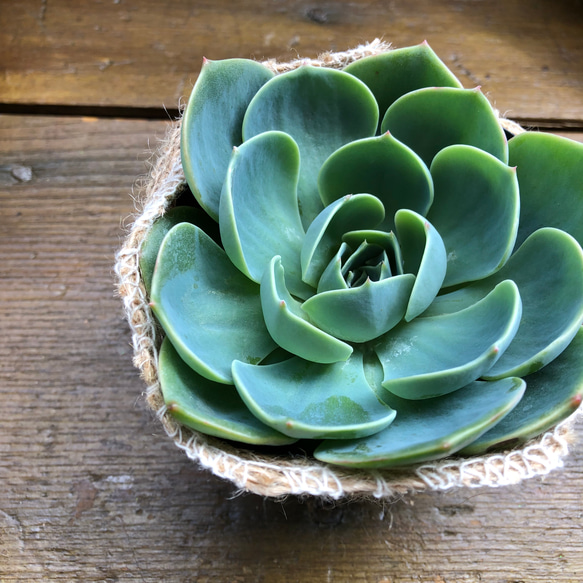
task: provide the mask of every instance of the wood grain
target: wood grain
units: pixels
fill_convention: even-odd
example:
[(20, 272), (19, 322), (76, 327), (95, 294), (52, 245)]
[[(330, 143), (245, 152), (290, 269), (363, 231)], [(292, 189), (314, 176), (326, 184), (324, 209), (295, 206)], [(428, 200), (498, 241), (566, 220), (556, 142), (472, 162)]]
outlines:
[[(583, 445), (576, 445), (563, 470), (516, 487), (421, 494), (389, 505), (371, 502), (326, 506), (305, 500), (265, 501), (253, 495), (237, 496), (232, 486), (197, 468), (164, 436), (139, 397), (143, 386), (131, 364), (130, 335), (118, 300), (113, 293), (112, 258), (120, 243), (124, 220), (133, 210), (131, 184), (145, 169), (148, 150), (165, 131), (165, 123), (140, 120), (0, 116), (0, 397), (3, 409), (0, 430), (0, 581), (167, 582), (299, 582), (350, 581), (367, 583), (538, 582), (575, 583), (583, 578), (582, 544)], [(569, 134), (583, 142), (583, 133)]]
[(408, 46), (426, 39), (468, 88), (480, 85), (497, 107), (512, 118), (569, 126), (583, 119), (583, 3), (579, 0), (494, 0), (487, 2), (456, 0), (417, 0), (411, 3), (380, 0), (284, 0), (231, 2), (220, 0), (158, 2), (154, 0), (20, 0), (1, 2), (0, 11), (0, 103), (3, 111), (28, 111), (26, 107), (53, 106), (53, 111), (89, 111), (98, 106), (129, 115), (133, 108), (148, 110), (148, 115), (163, 115), (163, 107), (174, 109), (189, 92), (199, 72), (202, 56), (214, 59), (240, 57), (289, 59), (315, 56), (322, 50), (343, 50), (380, 36), (399, 47)]

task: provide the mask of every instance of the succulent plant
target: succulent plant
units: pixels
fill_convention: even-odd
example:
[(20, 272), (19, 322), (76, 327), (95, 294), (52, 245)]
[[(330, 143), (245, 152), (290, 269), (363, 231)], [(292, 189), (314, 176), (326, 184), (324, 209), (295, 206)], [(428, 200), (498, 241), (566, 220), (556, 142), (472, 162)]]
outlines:
[(465, 89), (426, 43), (359, 60), (340, 70), (305, 65), (277, 76), (260, 63), (242, 59), (205, 61), (182, 120), (181, 162), (196, 204), (175, 207), (154, 225), (142, 250), (141, 267), (153, 311), (165, 334), (159, 356), (159, 377), (167, 408), (181, 423), (207, 434), (248, 444), (287, 445), (302, 439), (317, 459), (334, 464), (368, 468), (397, 466), (440, 458), (460, 451), (473, 454), (526, 441), (567, 417), (580, 403), (583, 392), (583, 145), (555, 135), (530, 132), (508, 137), (481, 89)]

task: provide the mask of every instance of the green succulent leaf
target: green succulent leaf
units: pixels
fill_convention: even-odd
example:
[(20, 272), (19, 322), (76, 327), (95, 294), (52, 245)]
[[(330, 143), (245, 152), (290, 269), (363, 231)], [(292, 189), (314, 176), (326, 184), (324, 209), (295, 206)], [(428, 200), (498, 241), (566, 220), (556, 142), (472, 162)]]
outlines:
[(347, 66), (344, 70), (362, 80), (371, 90), (377, 101), (381, 114), (385, 113), (390, 105), (400, 97), (414, 90), (429, 87), (439, 87), (443, 86), (462, 88), (461, 83), (453, 74), (429, 46), (426, 41), (416, 46), (397, 49), (392, 51), (362, 59)]
[(259, 285), (251, 281), (232, 265), (224, 251), (199, 228), (188, 223), (181, 223), (169, 231), (161, 245), (153, 278), (151, 296), (153, 309), (158, 320), (180, 356), (190, 367), (206, 378), (222, 383), (232, 383), (231, 362), (236, 359), (251, 363), (258, 362), (276, 347), (264, 324), (261, 308)]
[(424, 399), (444, 395), (460, 388), (484, 375), (502, 355), (516, 334), (521, 319), (521, 301), (517, 286), (509, 280), (501, 283), (486, 297), (474, 305), (453, 314), (417, 319), (396, 328), (379, 340), (374, 347), (384, 370), (383, 387), (397, 396), (408, 399)]
[(234, 386), (217, 383), (199, 375), (184, 363), (167, 337), (160, 348), (158, 367), (159, 378), (162, 392), (167, 409), (175, 418), (186, 426), (206, 434), (250, 444), (267, 445), (285, 445), (297, 441), (282, 434), (260, 422), (244, 404)]
[(314, 291), (301, 280), (300, 254), (304, 233), (299, 214), (296, 190), (300, 164), (298, 147), (291, 137), (285, 133), (272, 131), (261, 134), (247, 141), (234, 151), (227, 174), (220, 202), (219, 222), (222, 242), (225, 250), (233, 264), (255, 282), (260, 282), (266, 267), (274, 255), (280, 255), (285, 270), (287, 285), (293, 294), (303, 298), (313, 295)]
[(490, 379), (508, 376), (523, 376), (535, 372), (556, 358), (571, 341), (583, 322), (583, 251), (575, 239), (563, 231), (553, 228), (544, 228), (533, 233), (511, 257), (504, 267), (491, 276), (454, 292), (438, 297), (423, 316), (450, 313), (464, 308), (482, 298), (502, 280), (511, 279), (518, 286), (523, 303), (523, 312), (520, 326), (514, 339), (505, 353), (486, 375)]
[[(556, 358), (572, 340), (583, 323), (583, 251), (574, 238), (560, 230), (547, 228), (536, 231), (530, 236), (513, 257), (515, 261), (500, 273), (496, 274), (497, 278), (505, 273), (516, 282), (527, 307), (517, 334), (509, 349), (489, 372), (486, 378), (494, 379), (509, 376), (523, 376), (535, 372)], [(548, 270), (544, 274), (543, 260)]]
[(456, 144), (472, 145), (489, 153), (505, 163), (508, 161), (508, 146), (505, 135), (489, 102), (479, 89), (465, 89), (442, 87), (421, 89), (408, 93), (393, 103), (387, 111), (382, 123), (382, 132), (390, 131), (399, 140), (416, 152), (428, 166), (439, 151), (448, 146)]
[(390, 232), (394, 227), (393, 218), (397, 210), (404, 208), (413, 210), (425, 216), (433, 199), (433, 182), (428, 168), (417, 154), (386, 132), (381, 136), (359, 140), (339, 148), (325, 161), (319, 173), (318, 182), (321, 198), (326, 206), (347, 194), (362, 193), (369, 193), (376, 196), (383, 202), (385, 209), (385, 219), (379, 228)]
[(369, 230), (363, 229), (361, 230), (349, 231), (343, 234), (342, 239), (350, 248), (355, 249), (365, 241), (369, 244), (378, 246), (386, 251), (389, 261), (390, 275), (401, 275), (404, 273), (403, 268), (403, 261), (400, 247), (394, 232), (390, 232), (375, 230)]
[(338, 465), (362, 468), (381, 468), (425, 462), (451, 455), (473, 441), (497, 423), (515, 407), (524, 393), (525, 383), (521, 378), (509, 378), (495, 382), (475, 381), (452, 393), (439, 398), (420, 401), (411, 401), (391, 395), (387, 400), (398, 412), (392, 424), (382, 431), (369, 437), (347, 441), (336, 440), (323, 442), (314, 452), (314, 456), (321, 461)]
[(260, 290), (263, 313), (267, 329), (276, 343), (289, 352), (312, 362), (325, 363), (331, 363), (347, 360), (353, 350), (351, 346), (327, 334), (312, 324), (298, 301), (294, 299), (286, 288), (284, 270), (280, 257), (276, 256), (271, 261), (264, 274)]
[(200, 220), (202, 214), (198, 208), (187, 206), (179, 206), (168, 210), (166, 213), (155, 221), (147, 235), (141, 247), (139, 264), (144, 284), (148, 293), (150, 292), (152, 278), (159, 249), (163, 239), (169, 230), (177, 224), (185, 221), (196, 225)]
[(411, 321), (427, 309), (440, 290), (446, 274), (447, 264), (446, 250), (442, 238), (429, 221), (422, 216), (410, 210), (402, 209), (396, 213), (395, 220), (398, 239), (401, 245), (403, 266), (405, 272), (414, 274), (416, 278), (404, 317), (406, 321)]
[(319, 279), (318, 284), (317, 293), (339, 289), (348, 289), (348, 285), (344, 277), (342, 268), (343, 258), (347, 257), (350, 253), (350, 247), (344, 241), (338, 249)]
[(403, 319), (415, 280), (415, 276), (411, 274), (404, 274), (377, 281), (366, 280), (362, 285), (354, 287), (323, 292), (312, 297), (302, 304), (302, 308), (319, 328), (343, 340), (354, 342), (365, 342), (378, 337), (394, 327)]
[(274, 74), (264, 66), (251, 60), (241, 59), (229, 59), (217, 61), (204, 61), (202, 69), (191, 95), (182, 121), (181, 142), (182, 165), (186, 179), (196, 199), (211, 217), (218, 221), (220, 194), (233, 147), (242, 143), (242, 125), (245, 112), (253, 96)]
[(507, 417), (463, 450), (464, 454), (473, 455), (480, 454), (494, 448), (507, 447), (514, 447), (546, 431), (572, 414), (581, 404), (583, 397), (583, 328), (580, 328), (577, 334), (565, 351), (549, 364), (537, 372), (526, 377), (526, 389), (524, 397)]
[[(330, 364), (318, 364), (295, 357), (277, 364), (262, 366), (254, 366), (237, 361), (233, 362), (233, 377), (239, 393), (249, 408), (262, 422), (291, 437), (302, 438), (327, 439), (331, 438), (350, 439), (372, 434), (386, 427), (394, 418), (396, 412), (380, 401), (368, 383), (364, 374), (362, 353), (356, 352), (345, 362)], [(277, 398), (273, 397), (277, 390)]]
[(302, 280), (316, 289), (320, 277), (335, 254), (342, 241), (342, 236), (349, 230), (376, 227), (384, 219), (384, 207), (377, 197), (367, 194), (357, 194), (346, 196), (330, 204), (317, 216), (308, 229), (303, 242), (301, 252)]
[(269, 130), (277, 130), (285, 132), (292, 136), (299, 146), (302, 166), (298, 189), (299, 206), (303, 224), (305, 229), (323, 208), (317, 188), (317, 178), (320, 167), (330, 154), (346, 143), (375, 135), (378, 119), (378, 108), (373, 95), (363, 82), (346, 73), (331, 69), (302, 66), (296, 70), (275, 77), (260, 90), (250, 103), (243, 122), (243, 136), (245, 140)]
[(583, 221), (580, 213), (574, 210), (583, 208), (583, 181), (582, 177), (583, 159), (583, 144), (557, 135), (534, 132), (526, 132), (511, 139), (509, 143), (509, 163), (517, 168), (521, 200), (520, 223), (516, 245), (518, 246), (533, 232), (542, 227), (555, 227), (570, 233), (583, 247)]
[(441, 150), (435, 157), (431, 167), (435, 188), (435, 201), (427, 216), (443, 238), (447, 252), (447, 272), (443, 286), (451, 286), (484, 278), (498, 270), (508, 259), (514, 246), (518, 225), (520, 202), (516, 171), (489, 154), (471, 146), (455, 145)]

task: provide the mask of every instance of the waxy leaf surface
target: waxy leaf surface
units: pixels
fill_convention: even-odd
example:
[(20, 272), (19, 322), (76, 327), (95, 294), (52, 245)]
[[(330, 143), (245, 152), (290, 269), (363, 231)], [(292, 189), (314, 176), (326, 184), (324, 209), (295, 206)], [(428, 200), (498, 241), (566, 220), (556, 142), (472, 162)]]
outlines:
[(555, 227), (570, 233), (583, 247), (583, 218), (581, 214), (583, 207), (583, 181), (582, 177), (583, 159), (583, 144), (556, 135), (534, 132), (526, 132), (511, 139), (509, 143), (509, 163), (517, 169), (521, 200), (520, 223), (516, 245), (518, 246), (533, 232), (542, 227)]
[(508, 259), (514, 246), (518, 224), (520, 202), (516, 171), (489, 154), (471, 146), (455, 145), (441, 150), (435, 157), (431, 166), (435, 190), (434, 202), (427, 217), (439, 232), (445, 244), (448, 262), (444, 286), (450, 286), (484, 278), (499, 269)]
[(480, 454), (499, 444), (505, 447), (513, 447), (543, 433), (572, 414), (580, 406), (583, 395), (583, 328), (582, 327), (565, 351), (549, 364), (534, 374), (525, 377), (526, 389), (524, 397), (508, 416), (466, 448), (462, 452), (469, 455)]
[(281, 132), (267, 132), (247, 141), (234, 151), (221, 197), (219, 220), (221, 237), (225, 251), (235, 266), (254, 281), (259, 283), (268, 264), (274, 255), (279, 255), (285, 269), (287, 284), (293, 294), (307, 298), (315, 292), (301, 280), (300, 254), (304, 233), (299, 214), (296, 190), (300, 163), (298, 147), (290, 136)]
[(152, 278), (159, 249), (162, 242), (168, 231), (177, 224), (184, 222), (195, 224), (200, 220), (201, 211), (196, 208), (188, 206), (179, 206), (168, 210), (164, 215), (155, 221), (142, 245), (140, 252), (140, 269), (143, 281), (147, 291), (150, 292)]
[(333, 438), (350, 439), (375, 433), (390, 424), (396, 414), (392, 409), (380, 401), (366, 380), (363, 369), (362, 354), (354, 353), (346, 362), (331, 364), (317, 364), (295, 357), (277, 364), (261, 366), (245, 364), (238, 361), (233, 363), (233, 376), (236, 387), (249, 408), (262, 422), (291, 437), (304, 438)]
[(422, 89), (406, 94), (393, 103), (387, 111), (382, 124), (382, 133), (388, 131), (416, 152), (428, 166), (439, 151), (448, 146), (456, 144), (465, 144), (474, 146), (488, 152), (506, 164), (508, 157), (508, 145), (503, 131), (491, 106), (485, 96), (478, 90), (439, 87)]
[(387, 400), (398, 412), (391, 425), (382, 431), (366, 438), (348, 441), (324, 441), (314, 452), (315, 457), (324, 462), (353, 467), (370, 468), (381, 468), (430, 461), (454, 453), (473, 441), (497, 423), (515, 407), (524, 393), (525, 382), (518, 378), (510, 378), (495, 382), (474, 381), (465, 387), (443, 397), (421, 401), (412, 401), (391, 396)]
[(264, 274), (260, 290), (263, 313), (267, 329), (274, 340), (278, 345), (291, 353), (313, 362), (330, 363), (347, 360), (352, 352), (351, 346), (327, 334), (312, 324), (303, 310), (300, 303), (291, 296), (285, 285), (285, 274), (279, 256), (275, 256), (270, 263)]
[(368, 194), (358, 194), (354, 195), (348, 195), (330, 204), (317, 216), (308, 229), (302, 244), (301, 259), (302, 277), (303, 281), (316, 288), (320, 277), (335, 254), (342, 241), (342, 236), (347, 232), (355, 229), (372, 228), (376, 227), (384, 219), (384, 207), (378, 198)]
[(181, 146), (182, 164), (186, 179), (193, 193), (201, 205), (214, 219), (218, 221), (220, 194), (233, 147), (241, 144), (243, 118), (249, 103), (260, 87), (273, 77), (273, 73), (259, 63), (244, 59), (228, 59), (217, 61), (205, 61), (192, 93), (182, 121)]
[(426, 42), (415, 46), (397, 49), (378, 55), (359, 60), (347, 66), (344, 70), (362, 80), (371, 90), (377, 100), (381, 118), (391, 104), (403, 95), (417, 89), (442, 86), (462, 88), (461, 83), (439, 58)]
[(508, 346), (516, 333), (521, 318), (521, 302), (517, 287), (511, 280), (500, 283), (485, 299), (464, 310), (453, 314), (426, 318), (419, 318), (396, 328), (380, 339), (374, 347), (384, 370), (383, 386), (392, 393), (407, 399), (423, 399), (439, 396), (456, 390), (477, 379), (489, 370)]
[(524, 305), (520, 326), (514, 339), (505, 353), (487, 374), (488, 378), (500, 378), (506, 376), (521, 376), (535, 372), (551, 361), (566, 348), (583, 322), (583, 252), (575, 239), (563, 231), (553, 228), (543, 228), (531, 235), (500, 270), (491, 276), (454, 292), (436, 298), (429, 310), (422, 315), (451, 313), (473, 304), (488, 293), (502, 280), (512, 279), (518, 287)]
[(241, 399), (234, 386), (216, 383), (197, 374), (180, 358), (168, 338), (164, 339), (159, 355), (158, 371), (164, 401), (170, 413), (183, 424), (205, 434), (246, 443), (264, 445), (283, 445), (292, 443), (296, 440), (286, 436), (267, 426), (254, 417)]
[(306, 229), (323, 207), (318, 193), (317, 178), (321, 166), (330, 154), (345, 144), (361, 138), (374, 136), (378, 121), (378, 107), (373, 95), (363, 82), (349, 74), (331, 69), (303, 66), (294, 71), (275, 77), (260, 90), (249, 105), (243, 124), (243, 136), (245, 140), (266, 131), (277, 130), (285, 132), (292, 136), (299, 146), (301, 161), (301, 172), (298, 190), (299, 205), (303, 224)]
[(403, 268), (405, 272), (414, 274), (416, 277), (404, 318), (409, 322), (426, 310), (437, 295), (442, 286), (446, 274), (447, 264), (446, 250), (442, 238), (428, 220), (415, 212), (405, 209), (401, 209), (396, 213), (395, 220), (398, 239), (401, 244)]
[(340, 148), (331, 155), (322, 166), (318, 179), (320, 194), (325, 206), (347, 194), (368, 193), (376, 196), (381, 200), (385, 208), (385, 219), (379, 228), (388, 232), (394, 228), (393, 218), (397, 210), (404, 208), (413, 210), (423, 215), (427, 213), (433, 199), (433, 183), (428, 168), (414, 152), (389, 134), (383, 134), (382, 136), (355, 141)]
[(177, 351), (186, 363), (204, 377), (223, 383), (232, 383), (231, 362), (236, 359), (248, 362), (258, 362), (276, 347), (265, 326), (262, 314), (258, 284), (251, 281), (232, 265), (224, 251), (196, 226), (185, 222), (174, 227), (166, 236), (161, 246), (153, 278), (151, 296), (153, 309), (161, 325)]
[(303, 304), (302, 308), (316, 325), (327, 332), (343, 340), (354, 342), (365, 342), (376, 338), (396, 326), (404, 317), (415, 278), (412, 274), (404, 274), (377, 281), (366, 280), (361, 286), (323, 292), (312, 297)]

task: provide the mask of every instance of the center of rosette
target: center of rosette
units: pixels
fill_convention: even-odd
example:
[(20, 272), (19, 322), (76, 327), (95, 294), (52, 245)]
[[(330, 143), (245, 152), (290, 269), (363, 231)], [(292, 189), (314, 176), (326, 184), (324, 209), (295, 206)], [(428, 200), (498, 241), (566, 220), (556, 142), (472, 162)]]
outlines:
[(318, 283), (318, 293), (338, 289), (356, 288), (364, 284), (368, 279), (372, 282), (378, 282), (394, 275), (403, 275), (403, 269), (401, 252), (393, 232), (372, 231), (351, 231), (342, 236), (342, 242), (337, 252), (324, 271)]

